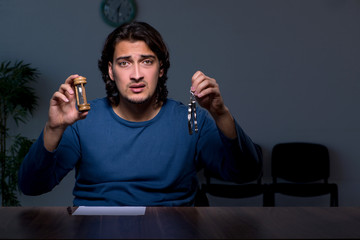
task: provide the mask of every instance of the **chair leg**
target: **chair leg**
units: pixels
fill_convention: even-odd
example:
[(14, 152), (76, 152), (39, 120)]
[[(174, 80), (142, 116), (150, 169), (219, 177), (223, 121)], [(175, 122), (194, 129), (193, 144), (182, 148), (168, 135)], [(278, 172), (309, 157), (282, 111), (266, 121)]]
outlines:
[(210, 206), (209, 201), (206, 194), (206, 185), (202, 185), (202, 187), (200, 188), (196, 194), (195, 201), (194, 205), (197, 206), (201, 207), (204, 206)]
[(338, 202), (338, 188), (336, 184), (333, 184), (331, 189), (330, 198), (330, 206), (333, 207), (338, 207), (339, 203)]
[(266, 207), (271, 207), (275, 206), (275, 194), (273, 190), (270, 185), (264, 184), (263, 197), (263, 206)]

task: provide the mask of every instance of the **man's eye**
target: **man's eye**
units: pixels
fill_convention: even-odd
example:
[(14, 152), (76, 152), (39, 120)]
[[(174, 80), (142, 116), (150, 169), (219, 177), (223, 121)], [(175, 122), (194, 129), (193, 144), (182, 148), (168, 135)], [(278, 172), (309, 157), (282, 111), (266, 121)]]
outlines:
[(117, 63), (120, 65), (118, 66), (125, 67), (129, 65), (129, 63), (125, 61), (122, 61)]
[(142, 62), (146, 65), (151, 65), (153, 62), (153, 60), (147, 59)]

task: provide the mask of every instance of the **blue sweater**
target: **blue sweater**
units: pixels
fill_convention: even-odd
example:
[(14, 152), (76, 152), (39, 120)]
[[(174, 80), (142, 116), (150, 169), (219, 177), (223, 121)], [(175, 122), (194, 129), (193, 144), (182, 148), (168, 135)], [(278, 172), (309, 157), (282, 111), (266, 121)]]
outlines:
[(218, 129), (214, 121), (207, 111), (201, 108), (197, 109), (199, 132), (189, 135), (187, 123), (187, 106), (170, 99), (165, 102), (157, 116), (146, 122), (132, 122), (124, 120), (115, 114), (106, 98), (91, 101), (91, 110), (86, 119), (78, 121), (66, 129), (58, 147), (54, 152), (48, 152), (44, 147), (43, 132), (33, 145), (23, 162), (19, 174), (19, 185), (24, 194), (31, 195), (38, 195), (52, 190), (63, 178), (70, 171), (74, 168), (76, 180), (73, 192), (74, 198), (74, 206), (89, 206), (93, 205), (104, 206), (126, 205), (149, 206), (170, 206), (193, 205), (195, 196), (198, 189), (197, 171), (204, 167), (225, 180), (238, 181), (244, 181), (256, 177), (261, 171), (261, 157), (251, 140), (241, 129), (237, 123), (238, 140), (231, 140), (225, 137)]

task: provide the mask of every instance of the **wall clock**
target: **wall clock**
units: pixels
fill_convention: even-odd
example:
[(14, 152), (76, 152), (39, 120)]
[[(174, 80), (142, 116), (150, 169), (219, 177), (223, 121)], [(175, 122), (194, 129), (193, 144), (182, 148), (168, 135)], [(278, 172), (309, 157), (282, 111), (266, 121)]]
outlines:
[(116, 27), (124, 23), (130, 22), (135, 18), (136, 12), (136, 5), (134, 0), (103, 0), (101, 4), (101, 14), (105, 22), (111, 26)]

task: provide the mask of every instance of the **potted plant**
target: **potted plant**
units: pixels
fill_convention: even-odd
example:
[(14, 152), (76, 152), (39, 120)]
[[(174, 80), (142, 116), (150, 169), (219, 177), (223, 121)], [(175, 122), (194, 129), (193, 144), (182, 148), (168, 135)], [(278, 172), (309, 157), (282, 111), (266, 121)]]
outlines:
[(19, 134), (10, 137), (8, 125), (9, 121), (14, 121), (17, 127), (21, 123), (26, 123), (37, 106), (37, 99), (34, 89), (28, 85), (37, 79), (38, 75), (37, 69), (31, 68), (29, 64), (24, 64), (23, 61), (18, 61), (13, 64), (9, 61), (5, 61), (0, 64), (0, 190), (2, 201), (2, 206), (20, 206), (17, 196), (18, 184), (18, 170), (22, 161), (29, 149), (33, 141)]

